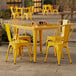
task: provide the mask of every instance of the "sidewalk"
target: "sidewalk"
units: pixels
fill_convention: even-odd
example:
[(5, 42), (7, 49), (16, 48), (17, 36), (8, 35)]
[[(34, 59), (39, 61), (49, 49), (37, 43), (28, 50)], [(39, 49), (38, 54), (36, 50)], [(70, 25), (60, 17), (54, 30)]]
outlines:
[[(69, 62), (69, 60), (68, 56), (65, 54), (65, 50), (64, 53), (64, 57), (65, 55), (64, 59), (61, 59), (61, 66), (58, 66), (57, 63), (57, 59), (58, 58), (54, 57), (53, 53), (54, 55), (54, 50), (51, 46), (49, 49), (49, 54), (47, 59), (47, 63), (44, 63), (44, 61), (45, 55), (41, 54), (40, 55), (39, 47), (38, 45), (37, 52), (37, 63), (32, 63), (34, 62), (30, 63), (29, 60), (29, 58), (27, 48), (24, 48), (22, 59), (21, 61), (19, 57), (18, 57), (16, 61), (16, 65), (14, 65), (13, 60), (13, 55), (10, 54), (8, 58), (8, 60), (6, 63), (5, 60), (6, 54), (8, 45), (4, 45), (0, 46), (0, 76), (51, 76), (49, 75), (54, 76), (73, 76), (71, 75), (76, 76), (76, 50), (75, 52), (76, 48), (76, 43), (72, 43), (72, 45), (70, 41), (69, 43), (69, 46), (70, 52), (72, 59), (72, 60), (73, 61), (71, 65)], [(43, 48), (43, 52), (45, 48), (45, 47), (44, 45)]]

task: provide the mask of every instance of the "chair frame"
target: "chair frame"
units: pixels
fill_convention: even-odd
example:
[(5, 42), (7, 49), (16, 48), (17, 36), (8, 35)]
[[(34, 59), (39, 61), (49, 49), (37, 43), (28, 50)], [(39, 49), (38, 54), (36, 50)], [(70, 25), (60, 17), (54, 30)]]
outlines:
[(6, 61), (7, 61), (10, 49), (12, 46), (14, 59), (14, 64), (16, 64), (16, 59), (19, 54), (21, 59), (22, 55), (21, 47), (26, 46), (27, 46), (29, 54), (30, 60), (31, 62), (32, 60), (32, 59), (29, 47), (29, 42), (25, 40), (19, 40), (19, 38), (17, 34), (16, 36), (16, 40), (12, 40), (11, 38), (10, 31), (10, 25), (9, 24), (5, 24), (5, 30), (6, 30), (9, 42), (8, 51), (7, 52)]
[[(65, 47), (66, 51), (67, 55), (68, 54), (70, 61), (71, 64), (72, 62), (71, 57), (70, 56), (68, 44), (69, 34), (71, 27), (71, 25), (67, 24), (69, 25), (63, 25), (61, 26), (66, 28), (65, 29), (64, 37), (59, 36), (59, 39), (56, 39), (56, 41), (48, 41), (48, 39), (47, 37), (46, 44), (46, 49), (44, 50), (47, 50), (46, 53), (45, 62), (46, 62), (48, 54), (48, 50), (49, 48), (50, 46), (54, 46), (55, 56), (57, 53), (58, 65), (60, 65), (61, 55), (63, 55), (62, 50), (63, 47)], [(67, 32), (66, 33), (66, 31), (67, 31)]]

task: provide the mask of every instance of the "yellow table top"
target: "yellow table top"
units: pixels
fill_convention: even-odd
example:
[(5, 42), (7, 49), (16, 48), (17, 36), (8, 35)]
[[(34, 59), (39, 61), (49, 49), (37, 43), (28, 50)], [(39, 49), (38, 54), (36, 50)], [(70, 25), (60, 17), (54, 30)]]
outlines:
[(45, 30), (48, 29), (55, 29), (61, 26), (56, 24), (52, 24), (40, 25), (36, 26), (38, 25), (27, 24), (24, 24), (20, 25), (12, 25), (15, 27), (21, 29), (29, 30), (38, 29), (36, 30), (45, 29)]

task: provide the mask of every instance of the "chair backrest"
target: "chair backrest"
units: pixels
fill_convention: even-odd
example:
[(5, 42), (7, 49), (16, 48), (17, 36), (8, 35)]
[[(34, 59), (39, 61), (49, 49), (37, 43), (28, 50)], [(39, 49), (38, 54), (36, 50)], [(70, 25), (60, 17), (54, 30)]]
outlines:
[[(12, 19), (13, 26), (14, 25), (18, 25), (19, 23), (18, 24), (19, 20), (17, 19)], [(13, 32), (14, 36), (12, 37), (16, 36), (16, 35), (18, 32), (17, 28), (15, 27), (13, 27)]]
[(16, 12), (18, 12), (18, 7), (16, 5), (15, 10), (16, 8)]
[[(66, 19), (62, 20), (63, 25), (67, 25), (69, 22), (69, 20), (64, 20)], [(62, 27), (61, 37), (65, 36), (64, 35), (64, 33), (65, 27)]]
[(48, 5), (43, 5), (43, 9), (46, 10), (48, 9)]
[(32, 15), (34, 12), (34, 6), (32, 6)]
[(53, 5), (48, 4), (48, 9), (51, 10), (53, 9)]
[(5, 29), (7, 33), (7, 36), (10, 43), (11, 41), (11, 37), (10, 26), (9, 24), (5, 24)]
[(13, 7), (10, 7), (12, 15), (14, 12), (15, 12)]
[(72, 25), (68, 24), (66, 25), (62, 25), (65, 27), (63, 40), (65, 41), (63, 42), (67, 42), (69, 39), (70, 32), (71, 26)]

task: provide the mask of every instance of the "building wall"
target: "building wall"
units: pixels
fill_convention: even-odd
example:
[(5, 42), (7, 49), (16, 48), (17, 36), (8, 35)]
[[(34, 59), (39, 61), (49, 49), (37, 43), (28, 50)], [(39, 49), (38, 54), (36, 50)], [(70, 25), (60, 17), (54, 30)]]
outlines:
[(64, 10), (70, 10), (70, 8), (73, 8), (71, 7), (76, 8), (76, 0), (56, 0), (56, 4), (58, 4), (64, 7)]
[(5, 9), (6, 9), (6, 0), (0, 0), (0, 10)]

